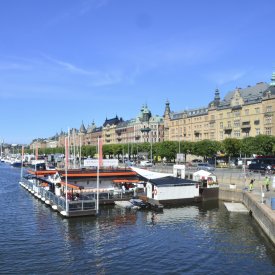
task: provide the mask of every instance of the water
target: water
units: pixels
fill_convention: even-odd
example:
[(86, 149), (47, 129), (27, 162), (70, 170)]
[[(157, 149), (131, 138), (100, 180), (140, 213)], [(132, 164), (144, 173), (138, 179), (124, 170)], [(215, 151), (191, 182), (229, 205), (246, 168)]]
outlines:
[(216, 274), (275, 274), (275, 248), (249, 215), (228, 213), (222, 203), (197, 204), (192, 206), (164, 209), (163, 214), (155, 214), (149, 211), (128, 211), (114, 207), (106, 207), (101, 210), (101, 214), (98, 218), (92, 217), (65, 219), (33, 196), (19, 185), (20, 169), (0, 163), (0, 245), (0, 274), (203, 274), (207, 273)]

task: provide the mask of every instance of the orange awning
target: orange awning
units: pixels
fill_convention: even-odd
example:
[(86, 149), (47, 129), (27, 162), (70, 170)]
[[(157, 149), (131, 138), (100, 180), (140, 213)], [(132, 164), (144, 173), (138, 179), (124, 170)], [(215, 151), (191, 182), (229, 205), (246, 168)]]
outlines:
[(116, 183), (137, 183), (141, 181), (134, 179), (130, 180), (132, 179), (114, 179), (113, 182)]
[[(69, 188), (76, 189), (80, 190), (81, 189), (80, 186), (79, 186), (72, 184), (67, 183), (67, 187)], [(66, 182), (60, 182), (61, 185), (66, 186)]]

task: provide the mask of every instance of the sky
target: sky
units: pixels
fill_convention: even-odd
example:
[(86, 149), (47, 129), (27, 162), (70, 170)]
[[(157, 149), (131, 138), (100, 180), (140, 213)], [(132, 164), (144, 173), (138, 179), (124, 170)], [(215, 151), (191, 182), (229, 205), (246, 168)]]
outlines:
[(28, 144), (34, 139), (51, 137), (70, 128), (80, 128), (82, 121), (86, 127), (94, 121), (97, 126), (102, 126), (106, 118), (121, 117), (125, 120), (135, 118), (143, 105), (147, 104), (153, 115), (163, 115), (166, 101), (170, 101), (170, 109), (174, 112), (207, 106), (214, 97), (215, 89), (219, 89), (222, 98), (237, 87), (244, 88), (262, 81), (270, 83), (271, 76), (275, 69), (275, 47), (274, 24), (275, 0), (224, 0), (39, 0), (0, 0), (0, 139), (7, 143)]

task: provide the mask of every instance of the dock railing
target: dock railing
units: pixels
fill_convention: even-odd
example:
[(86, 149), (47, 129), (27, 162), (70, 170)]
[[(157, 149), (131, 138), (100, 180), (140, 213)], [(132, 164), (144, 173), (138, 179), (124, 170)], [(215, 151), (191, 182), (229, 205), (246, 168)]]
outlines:
[[(34, 181), (30, 181), (26, 179), (22, 179), (21, 181), (26, 187), (29, 191), (39, 198), (41, 198), (47, 204), (51, 205), (55, 205), (60, 208), (61, 212), (66, 210), (66, 201), (64, 197), (55, 195), (52, 191), (45, 189), (45, 187), (39, 186), (39, 183)], [(69, 200), (68, 201), (69, 211), (76, 211), (93, 210), (96, 208), (96, 204), (95, 206), (96, 200), (94, 199), (87, 199), (83, 198), (85, 199), (75, 201)]]

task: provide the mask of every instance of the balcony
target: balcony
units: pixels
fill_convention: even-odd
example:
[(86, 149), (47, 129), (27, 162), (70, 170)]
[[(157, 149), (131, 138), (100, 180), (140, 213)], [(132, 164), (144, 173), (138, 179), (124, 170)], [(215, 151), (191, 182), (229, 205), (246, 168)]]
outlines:
[(272, 116), (273, 116), (273, 112), (267, 111), (269, 112), (265, 112), (264, 115), (265, 117)]
[(194, 134), (196, 137), (197, 137), (201, 135), (201, 132), (196, 130), (195, 129)]
[(243, 130), (246, 129), (250, 129), (251, 128), (250, 121), (245, 121), (243, 122), (242, 123), (241, 129)]
[(226, 126), (228, 127), (224, 127), (224, 132), (227, 133), (231, 133), (232, 131), (232, 126)]
[(151, 129), (150, 127), (146, 127), (139, 130), (143, 133), (148, 133), (152, 130)]

